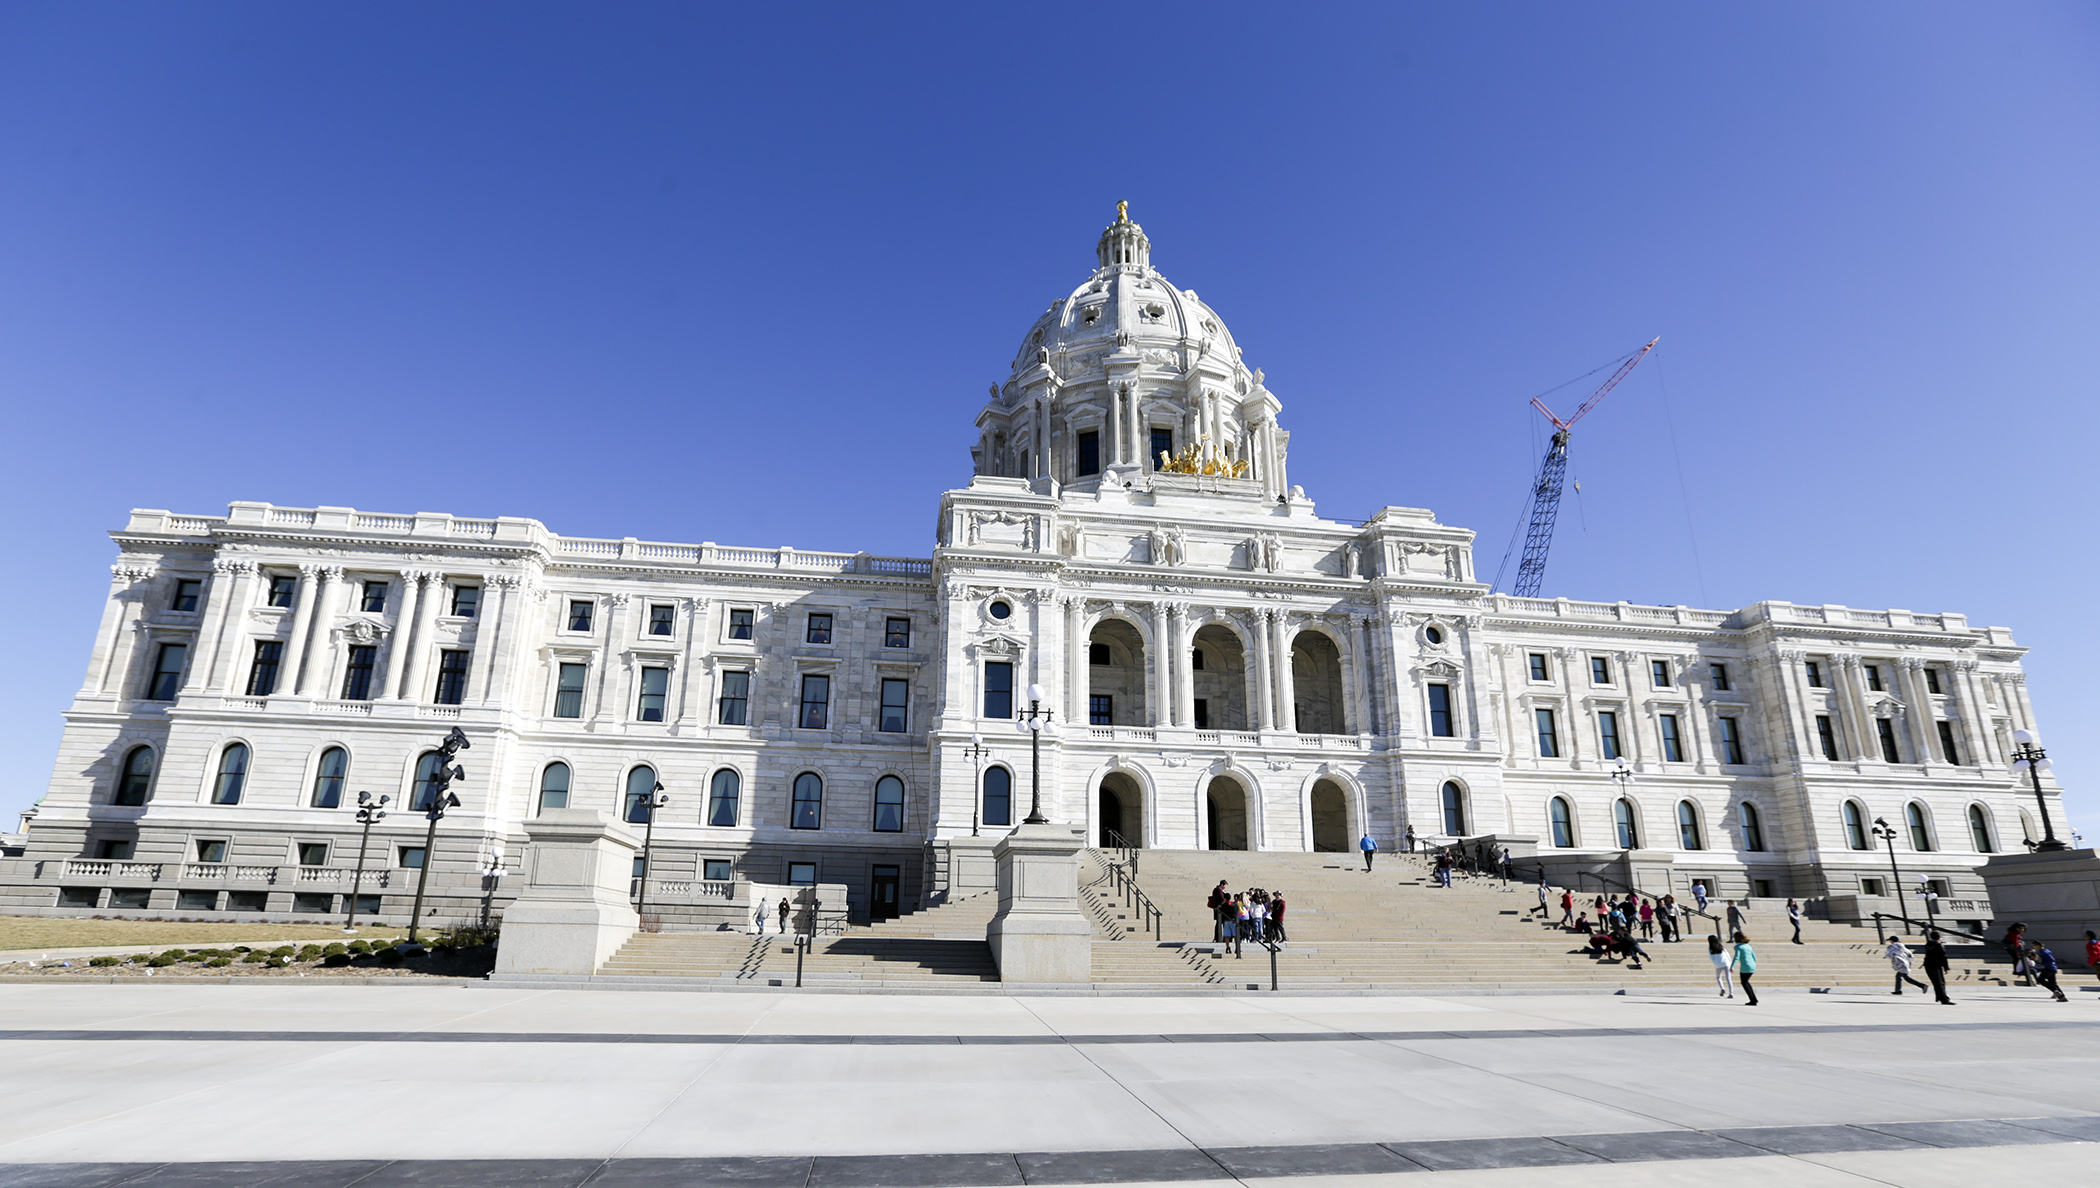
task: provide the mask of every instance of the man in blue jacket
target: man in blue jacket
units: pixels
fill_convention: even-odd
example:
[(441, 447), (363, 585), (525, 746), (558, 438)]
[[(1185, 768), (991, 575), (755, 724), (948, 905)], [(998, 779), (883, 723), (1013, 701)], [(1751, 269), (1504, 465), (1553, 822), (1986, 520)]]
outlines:
[(1363, 854), (1365, 865), (1365, 869), (1367, 873), (1371, 871), (1375, 854), (1378, 848), (1377, 844), (1370, 834), (1365, 833), (1360, 840), (1359, 847)]

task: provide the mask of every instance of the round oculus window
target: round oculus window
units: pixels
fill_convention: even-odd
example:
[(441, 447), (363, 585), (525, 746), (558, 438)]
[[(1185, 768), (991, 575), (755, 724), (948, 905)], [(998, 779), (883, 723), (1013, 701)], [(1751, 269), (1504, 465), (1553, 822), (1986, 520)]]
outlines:
[(1443, 641), (1443, 634), (1439, 628), (1432, 626), (1425, 629), (1425, 638), (1431, 644), (1441, 644)]
[(1004, 620), (1010, 617), (1012, 610), (1011, 604), (1004, 600), (995, 600), (989, 604), (988, 610), (991, 617), (997, 620)]

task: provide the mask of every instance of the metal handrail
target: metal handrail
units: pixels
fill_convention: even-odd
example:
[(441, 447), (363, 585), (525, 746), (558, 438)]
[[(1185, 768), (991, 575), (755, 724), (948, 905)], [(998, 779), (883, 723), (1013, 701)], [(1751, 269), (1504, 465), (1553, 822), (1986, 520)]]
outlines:
[(1967, 938), (1974, 941), (1988, 945), (1999, 943), (1988, 937), (1934, 922), (1922, 924), (1899, 913), (1887, 913), (1876, 911), (1872, 913), (1877, 930), (1877, 936), (1882, 943), (1886, 943), (1888, 936), (1882, 925), (1883, 918), (1896, 920), (1918, 927), (1922, 930), (1937, 931)]
[[(1577, 883), (1575, 890), (1579, 893), (1587, 892), (1581, 880), (1594, 879), (1600, 883), (1600, 890), (1618, 889), (1637, 898), (1645, 895), (1651, 902), (1660, 903), (1662, 896), (1648, 892), (1643, 892), (1627, 884), (1598, 873), (1578, 869), (1576, 873)], [(1718, 929), (1722, 923), (1722, 918), (1714, 913), (1706, 911), (1690, 903), (1678, 902), (1673, 905), (1681, 913), (1705, 918)], [(1674, 891), (1668, 893), (1674, 895)]]
[(1126, 906), (1139, 914), (1141, 931), (1150, 929), (1156, 941), (1163, 939), (1163, 911), (1137, 886), (1134, 868), (1128, 868), (1119, 860), (1110, 859), (1106, 854), (1102, 854), (1102, 866), (1110, 877), (1115, 893), (1122, 896)]

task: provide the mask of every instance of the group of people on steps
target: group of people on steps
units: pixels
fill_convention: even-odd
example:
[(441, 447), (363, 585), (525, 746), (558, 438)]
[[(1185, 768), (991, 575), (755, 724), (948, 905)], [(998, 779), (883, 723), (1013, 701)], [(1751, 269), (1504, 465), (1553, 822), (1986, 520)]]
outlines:
[(1229, 892), (1227, 881), (1222, 879), (1209, 895), (1208, 906), (1214, 920), (1214, 943), (1220, 943), (1237, 957), (1243, 957), (1243, 946), (1247, 941), (1281, 943), (1287, 940), (1285, 921), (1288, 905), (1282, 892), (1256, 888), (1237, 893)]

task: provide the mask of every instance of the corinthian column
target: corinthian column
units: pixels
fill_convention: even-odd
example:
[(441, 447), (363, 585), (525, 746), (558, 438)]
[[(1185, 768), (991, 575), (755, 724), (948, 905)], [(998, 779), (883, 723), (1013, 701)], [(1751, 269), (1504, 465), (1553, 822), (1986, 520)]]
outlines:
[(1277, 611), (1271, 620), (1274, 658), (1274, 690), (1277, 704), (1276, 719), (1280, 729), (1296, 734), (1299, 728), (1295, 718), (1295, 702), (1292, 663), (1291, 636), (1287, 612)]
[(1151, 673), (1152, 695), (1149, 699), (1151, 723), (1155, 727), (1175, 724), (1173, 710), (1175, 696), (1172, 669), (1173, 640), (1170, 632), (1168, 606), (1163, 602), (1155, 602), (1152, 607), (1153, 640)]
[(1260, 731), (1274, 730), (1274, 700), (1271, 673), (1271, 659), (1274, 609), (1259, 608), (1251, 612), (1251, 627), (1250, 636), (1254, 675), (1251, 701), (1255, 711), (1256, 729)]
[(311, 696), (326, 666), (325, 659), (329, 649), (328, 640), (341, 590), (342, 568), (334, 566), (302, 566), (305, 589), (296, 615), (305, 617), (303, 623), (296, 617), (288, 659), (294, 673), (293, 692), (299, 696)]
[(431, 571), (404, 572), (405, 596), (402, 617), (406, 622), (412, 606), (414, 614), (413, 629), (397, 648), (397, 665), (400, 670), (400, 682), (396, 692), (396, 698), (420, 702), (426, 699), (422, 696), (427, 654), (434, 638), (434, 622), (442, 600), (441, 575)]

